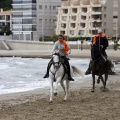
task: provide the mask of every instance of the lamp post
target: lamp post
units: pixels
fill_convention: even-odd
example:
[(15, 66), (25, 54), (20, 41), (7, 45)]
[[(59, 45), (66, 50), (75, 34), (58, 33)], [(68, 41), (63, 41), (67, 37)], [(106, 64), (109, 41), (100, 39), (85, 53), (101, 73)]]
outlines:
[(118, 34), (118, 17), (116, 17), (116, 40), (117, 42)]
[(69, 14), (68, 18), (68, 22), (67, 35), (67, 43), (69, 40), (69, 30), (70, 26), (69, 28), (70, 21), (70, 17), (71, 17)]
[(45, 19), (45, 1), (43, 1), (43, 11), (42, 24), (42, 40), (44, 43), (44, 31)]
[[(89, 14), (89, 29), (91, 41), (92, 41), (92, 22), (91, 19), (92, 21), (91, 16), (91, 9), (90, 7)], [(90, 30), (90, 28), (91, 28), (91, 29)]]

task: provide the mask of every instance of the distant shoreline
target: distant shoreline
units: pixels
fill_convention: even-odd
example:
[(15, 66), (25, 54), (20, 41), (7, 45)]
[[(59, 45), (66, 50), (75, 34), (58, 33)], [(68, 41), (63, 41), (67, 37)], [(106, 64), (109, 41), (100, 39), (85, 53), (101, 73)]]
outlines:
[[(45, 59), (51, 58), (51, 50), (0, 50), (0, 57), (15, 57), (30, 58), (47, 58)], [(81, 58), (79, 59), (83, 58), (82, 59), (86, 58), (90, 59), (91, 58), (91, 54), (89, 49), (82, 49), (84, 50), (76, 49), (72, 49), (72, 51), (70, 55), (67, 57), (72, 58)], [(115, 60), (119, 61), (120, 59), (120, 50), (114, 51), (116, 50), (108, 49), (106, 51), (108, 55), (108, 58), (112, 59), (110, 60)]]

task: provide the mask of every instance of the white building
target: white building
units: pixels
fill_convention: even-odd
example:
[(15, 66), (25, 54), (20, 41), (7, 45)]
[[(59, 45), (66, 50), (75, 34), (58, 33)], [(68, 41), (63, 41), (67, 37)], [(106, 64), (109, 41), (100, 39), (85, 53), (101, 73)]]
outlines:
[(34, 36), (36, 36), (36, 0), (13, 0), (12, 3), (13, 8), (12, 13), (12, 23), (13, 21), (12, 28), (13, 36), (13, 40), (34, 40)]
[(120, 28), (116, 26), (120, 26), (117, 22), (116, 24), (116, 18), (117, 16), (119, 22), (120, 17), (120, 8), (117, 7), (120, 5), (120, 0), (62, 0), (62, 6), (58, 8), (58, 14), (57, 19), (58, 17), (57, 23), (56, 34), (62, 34), (66, 36), (73, 37), (80, 37), (78, 36), (85, 37), (91, 37), (97, 33), (97, 29), (101, 28), (104, 32), (108, 34), (108, 36), (113, 36), (120, 32)]
[(38, 38), (44, 36), (51, 36), (55, 35), (56, 24), (57, 18), (58, 10), (57, 8), (61, 6), (61, 0), (37, 0), (37, 32)]
[(13, 26), (12, 33), (13, 31), (13, 39), (16, 40), (39, 40), (40, 37), (45, 36), (51, 36), (55, 35), (56, 23), (58, 11), (57, 8), (58, 7), (61, 5), (61, 0), (13, 0), (12, 4), (13, 8), (12, 14)]
[(12, 23), (11, 17), (12, 11), (11, 10), (3, 11), (3, 9), (0, 9), (0, 32), (4, 27), (8, 26), (7, 27), (11, 29)]

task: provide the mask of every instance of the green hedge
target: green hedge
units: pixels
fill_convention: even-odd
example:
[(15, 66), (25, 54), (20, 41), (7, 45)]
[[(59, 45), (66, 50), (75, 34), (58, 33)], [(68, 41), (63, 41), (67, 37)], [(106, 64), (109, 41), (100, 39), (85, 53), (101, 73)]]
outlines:
[[(90, 41), (91, 39), (91, 37), (71, 37), (73, 38), (68, 37), (68, 41), (79, 41), (77, 40)], [(44, 41), (53, 41), (54, 42), (58, 40), (58, 36), (55, 35), (55, 36), (50, 37), (52, 36), (44, 36)], [(67, 36), (64, 36), (66, 41), (67, 41)], [(39, 41), (42, 41), (42, 37), (41, 38), (40, 36)], [(92, 39), (93, 39), (93, 38), (92, 37)]]

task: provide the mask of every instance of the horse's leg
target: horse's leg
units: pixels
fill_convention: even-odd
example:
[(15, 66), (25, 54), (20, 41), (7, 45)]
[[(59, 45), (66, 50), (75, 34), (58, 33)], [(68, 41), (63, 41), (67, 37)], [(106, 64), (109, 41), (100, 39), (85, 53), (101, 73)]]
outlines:
[(95, 76), (96, 75), (92, 74), (93, 82), (93, 86), (91, 90), (91, 92), (94, 92), (95, 88)]
[(58, 82), (56, 80), (55, 84), (54, 95), (55, 96), (57, 96), (57, 88)]
[(105, 77), (104, 88), (105, 90), (106, 86), (106, 83), (108, 78), (108, 74), (106, 72)]
[(105, 82), (103, 76), (101, 75), (100, 77), (103, 84), (103, 86), (105, 86)]
[(57, 78), (56, 82), (55, 83), (54, 96), (58, 95), (57, 94), (57, 89), (58, 83), (60, 83), (61, 78)]
[(49, 102), (51, 103), (53, 100), (53, 81), (54, 80), (50, 79), (50, 98)]
[(100, 82), (100, 78), (101, 79), (99, 75), (98, 77), (97, 84), (101, 83)]
[(63, 82), (64, 82), (62, 79), (60, 83), (63, 89), (65, 94), (66, 94), (65, 87)]
[(68, 99), (69, 89), (69, 80), (66, 80), (65, 91), (65, 95), (64, 100), (66, 101)]

